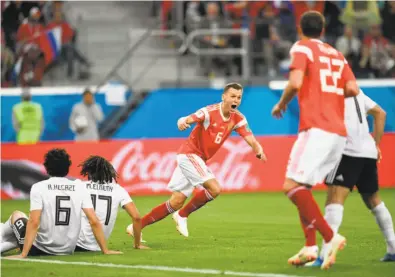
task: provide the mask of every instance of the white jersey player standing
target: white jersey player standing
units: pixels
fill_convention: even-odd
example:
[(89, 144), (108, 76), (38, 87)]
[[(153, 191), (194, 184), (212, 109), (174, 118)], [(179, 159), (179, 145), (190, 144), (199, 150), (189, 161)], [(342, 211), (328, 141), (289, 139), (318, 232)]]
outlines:
[(79, 235), (81, 224), (81, 219), (82, 211), (87, 216), (91, 225), (97, 241), (101, 249), (104, 254), (118, 254), (122, 252), (108, 250), (105, 239), (102, 226), (95, 213), (92, 204), (91, 198), (84, 184), (79, 180), (73, 181), (66, 178), (71, 162), (69, 155), (64, 149), (51, 149), (45, 156), (45, 160), (44, 165), (50, 177), (48, 180), (42, 181), (37, 183), (32, 186), (30, 194), (30, 214), (27, 226), (23, 249), (21, 254), (16, 256), (12, 256), (12, 258), (26, 258), (27, 256), (50, 255), (63, 255), (72, 254), (76, 246)]
[[(379, 227), (385, 238), (387, 249), (387, 253), (381, 260), (387, 262), (395, 262), (395, 236), (392, 218), (388, 209), (380, 198), (378, 193), (379, 187), (377, 167), (377, 163), (381, 161), (381, 152), (379, 146), (384, 131), (386, 114), (383, 109), (361, 91), (356, 97), (348, 98), (345, 101), (345, 122), (347, 130), (347, 139), (342, 158), (333, 170), (327, 177), (325, 182), (328, 186), (325, 213), (325, 218), (334, 232), (338, 232), (343, 219), (344, 203), (347, 197), (352, 190), (356, 186), (366, 206), (373, 214)], [(373, 115), (374, 123), (373, 137), (370, 133), (367, 119), (367, 115)], [(322, 256), (315, 261), (306, 265), (308, 266), (319, 266), (322, 262)]]
[[(102, 157), (98, 156), (91, 156), (81, 164), (81, 175), (88, 177), (89, 181), (84, 183), (90, 195), (96, 214), (103, 226), (104, 233), (106, 241), (110, 237), (116, 221), (119, 207), (123, 207), (133, 220), (134, 235), (135, 241), (133, 246), (137, 249), (145, 249), (147, 247), (140, 244), (141, 240), (141, 217), (135, 205), (126, 190), (121, 186), (115, 182), (117, 174), (111, 163)], [(96, 240), (87, 216), (83, 215), (79, 237), (77, 244), (76, 251), (100, 251), (100, 248)]]

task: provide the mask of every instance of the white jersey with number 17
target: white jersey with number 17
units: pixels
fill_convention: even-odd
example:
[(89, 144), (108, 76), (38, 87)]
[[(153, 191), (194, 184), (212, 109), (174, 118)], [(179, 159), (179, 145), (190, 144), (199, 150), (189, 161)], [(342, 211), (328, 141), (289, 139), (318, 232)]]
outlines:
[(81, 216), (84, 208), (93, 208), (90, 196), (84, 184), (80, 180), (73, 181), (66, 178), (56, 177), (52, 177), (47, 180), (42, 181), (37, 183), (32, 186), (30, 194), (30, 211), (41, 210), (40, 226), (35, 240), (32, 244), (39, 249), (49, 254), (58, 255), (65, 255), (73, 253), (77, 242), (81, 226)]
[[(110, 237), (115, 224), (118, 212), (118, 208), (132, 202), (132, 200), (127, 192), (123, 187), (116, 183), (100, 184), (91, 181), (87, 181), (85, 185), (90, 194), (96, 214), (102, 224), (106, 240)], [(82, 225), (77, 245), (82, 248), (92, 251), (100, 251), (100, 248), (95, 238), (87, 217), (83, 214), (82, 219)]]

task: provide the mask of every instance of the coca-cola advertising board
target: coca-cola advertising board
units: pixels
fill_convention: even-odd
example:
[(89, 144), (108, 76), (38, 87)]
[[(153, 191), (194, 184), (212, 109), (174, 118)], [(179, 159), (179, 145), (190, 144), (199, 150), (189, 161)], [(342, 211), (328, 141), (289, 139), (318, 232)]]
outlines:
[[(80, 178), (78, 165), (89, 155), (100, 155), (110, 160), (119, 174), (119, 183), (126, 188), (129, 193), (136, 195), (148, 195), (170, 193), (166, 188), (176, 166), (176, 156), (178, 148), (184, 139), (150, 139), (146, 140), (124, 140), (93, 142), (42, 143), (35, 145), (22, 146), (14, 144), (2, 144), (1, 162), (2, 182), (1, 199), (28, 198), (31, 185), (48, 177), (42, 165), (45, 153), (52, 148), (65, 148), (71, 156), (73, 162), (69, 174), (69, 178)], [(275, 136), (271, 137), (258, 137), (259, 141), (263, 146), (268, 158), (266, 163), (256, 159), (249, 146), (241, 138), (233, 137), (227, 140), (219, 151), (208, 163), (211, 169), (221, 184), (225, 192), (280, 191), (283, 183), (286, 166), (292, 145), (295, 140), (294, 136)], [(380, 187), (395, 187), (395, 134), (385, 134), (381, 144), (383, 159), (379, 166)]]

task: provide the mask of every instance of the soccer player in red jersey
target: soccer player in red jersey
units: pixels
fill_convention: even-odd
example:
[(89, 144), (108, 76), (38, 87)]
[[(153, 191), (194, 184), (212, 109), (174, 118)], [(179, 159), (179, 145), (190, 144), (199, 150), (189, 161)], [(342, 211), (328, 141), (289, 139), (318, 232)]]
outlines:
[[(237, 109), (241, 103), (243, 88), (240, 84), (235, 83), (231, 83), (225, 86), (222, 96), (222, 102), (199, 109), (196, 113), (180, 118), (177, 123), (179, 130), (183, 131), (189, 128), (192, 124), (196, 124), (189, 137), (181, 146), (178, 152), (177, 159), (177, 166), (167, 187), (173, 192), (169, 200), (156, 207), (142, 218), (142, 228), (154, 223), (164, 218), (173, 213), (173, 218), (176, 223), (176, 228), (183, 236), (188, 237), (187, 219), (189, 215), (217, 197), (221, 191), (221, 187), (214, 175), (208, 167), (206, 163), (219, 149), (234, 130), (251, 146), (257, 158), (266, 162), (266, 157), (261, 146), (252, 133), (248, 126), (246, 118)], [(193, 191), (196, 186), (203, 186), (204, 190), (199, 190), (183, 208), (183, 206), (188, 197), (191, 196)], [(130, 224), (126, 231), (133, 236)]]
[(303, 14), (300, 23), (302, 34), (302, 39), (294, 44), (290, 51), (292, 60), (290, 71), (289, 81), (279, 102), (273, 107), (272, 114), (277, 118), (281, 117), (291, 99), (298, 93), (300, 113), (300, 122), (298, 138), (294, 144), (291, 152), (283, 188), (290, 200), (297, 206), (301, 223), (306, 237), (306, 244), (299, 252), (287, 261), (292, 265), (302, 265), (317, 258), (318, 250), (314, 234), (316, 228), (321, 234), (325, 242), (325, 252), (321, 269), (328, 269), (335, 261), (337, 251), (345, 246), (346, 240), (343, 236), (334, 233), (322, 215), (310, 189), (318, 183), (322, 182), (325, 177), (336, 165), (340, 161), (346, 140), (346, 129), (344, 119), (344, 97), (356, 96), (359, 92), (354, 75), (342, 54), (331, 46), (322, 42), (318, 39), (323, 33), (325, 24), (324, 17), (319, 12), (310, 11)]

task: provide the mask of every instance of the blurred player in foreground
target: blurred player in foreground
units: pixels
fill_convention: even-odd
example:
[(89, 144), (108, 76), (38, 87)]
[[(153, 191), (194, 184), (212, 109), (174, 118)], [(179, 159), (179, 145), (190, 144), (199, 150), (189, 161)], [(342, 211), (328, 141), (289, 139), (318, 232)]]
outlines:
[[(173, 218), (176, 223), (176, 227), (181, 235), (188, 237), (187, 219), (190, 214), (203, 206), (208, 202), (214, 200), (221, 193), (221, 187), (214, 175), (208, 167), (206, 163), (220, 148), (227, 138), (231, 135), (232, 131), (236, 131), (252, 148), (258, 159), (266, 161), (266, 157), (261, 146), (252, 133), (248, 126), (246, 118), (237, 110), (242, 100), (243, 88), (240, 84), (235, 83), (231, 83), (225, 86), (222, 96), (222, 102), (199, 109), (196, 113), (180, 118), (177, 123), (179, 130), (183, 131), (189, 128), (192, 124), (197, 123), (189, 137), (182, 145), (178, 151), (177, 160), (177, 166), (167, 187), (173, 192), (169, 200), (156, 207), (142, 219), (142, 228), (154, 223), (164, 218), (173, 213)], [(205, 188), (198, 191), (184, 207), (183, 206), (188, 197), (192, 195), (194, 188), (201, 185)], [(127, 229), (131, 234), (131, 225)]]
[[(344, 121), (344, 97), (356, 96), (359, 92), (354, 75), (342, 54), (335, 49), (319, 40), (324, 30), (325, 22), (322, 14), (314, 11), (303, 13), (300, 23), (303, 38), (294, 44), (290, 51), (292, 59), (289, 81), (280, 100), (273, 108), (272, 113), (274, 117), (281, 118), (291, 100), (297, 93), (299, 94), (300, 122), (298, 137), (292, 149), (284, 183), (284, 190), (291, 201), (298, 207), (300, 220), (307, 239), (309, 232), (315, 232), (314, 227), (322, 234), (326, 246), (321, 269), (328, 269), (335, 261), (337, 251), (345, 246), (346, 240), (343, 236), (334, 233), (322, 215), (318, 205), (314, 199), (310, 189), (318, 183), (322, 182), (325, 177), (335, 166), (340, 159), (345, 146), (347, 133)], [(317, 258), (318, 254), (318, 248), (315, 241), (306, 240), (305, 246), (295, 255), (289, 259), (288, 263), (295, 265), (302, 265)]]
[[(111, 234), (115, 224), (118, 212), (118, 207), (122, 207), (129, 215), (132, 218), (135, 237), (134, 247), (137, 249), (144, 249), (148, 247), (141, 245), (141, 218), (137, 208), (130, 197), (128, 193), (123, 187), (116, 183), (117, 173), (111, 163), (104, 158), (99, 156), (89, 156), (80, 166), (82, 167), (80, 175), (88, 177), (89, 181), (85, 182), (86, 187), (89, 193), (97, 216), (103, 226), (105, 238), (107, 241)], [(82, 215), (81, 229), (75, 251), (100, 251), (100, 248), (96, 240), (87, 216)]]
[(3, 253), (14, 249), (23, 247), (26, 230), (26, 226), (27, 224), (28, 218), (23, 212), (19, 211), (14, 211), (9, 218), (5, 223), (1, 223), (0, 227), (1, 239), (1, 253)]
[(101, 249), (104, 254), (120, 254), (121, 252), (108, 250), (102, 226), (93, 209), (91, 198), (84, 184), (79, 180), (73, 181), (66, 178), (71, 164), (70, 155), (63, 149), (51, 149), (45, 156), (44, 166), (50, 178), (32, 185), (30, 196), (30, 215), (27, 223), (26, 232), (22, 253), (8, 258), (25, 258), (29, 256), (54, 255), (65, 255), (73, 253), (77, 243), (81, 225), (81, 213), (84, 212), (89, 221), (96, 239)]
[[(384, 203), (380, 198), (378, 193), (379, 187), (378, 179), (377, 164), (381, 159), (381, 152), (379, 146), (384, 130), (386, 114), (383, 109), (361, 91), (356, 98), (347, 98), (345, 102), (345, 119), (347, 130), (347, 140), (345, 149), (341, 160), (327, 177), (325, 182), (328, 186), (326, 206), (325, 209), (325, 218), (335, 233), (337, 233), (343, 218), (344, 203), (350, 192), (356, 186), (367, 208), (372, 211), (378, 225), (385, 238), (387, 247), (387, 254), (380, 260), (386, 262), (391, 261), (395, 262), (395, 237), (393, 223), (391, 215)], [(369, 132), (369, 128), (367, 120), (367, 115), (373, 115), (374, 123), (373, 138)], [(322, 257), (316, 259), (318, 260), (305, 265), (320, 266), (322, 263)], [(321, 256), (325, 251), (324, 246), (321, 251)]]

